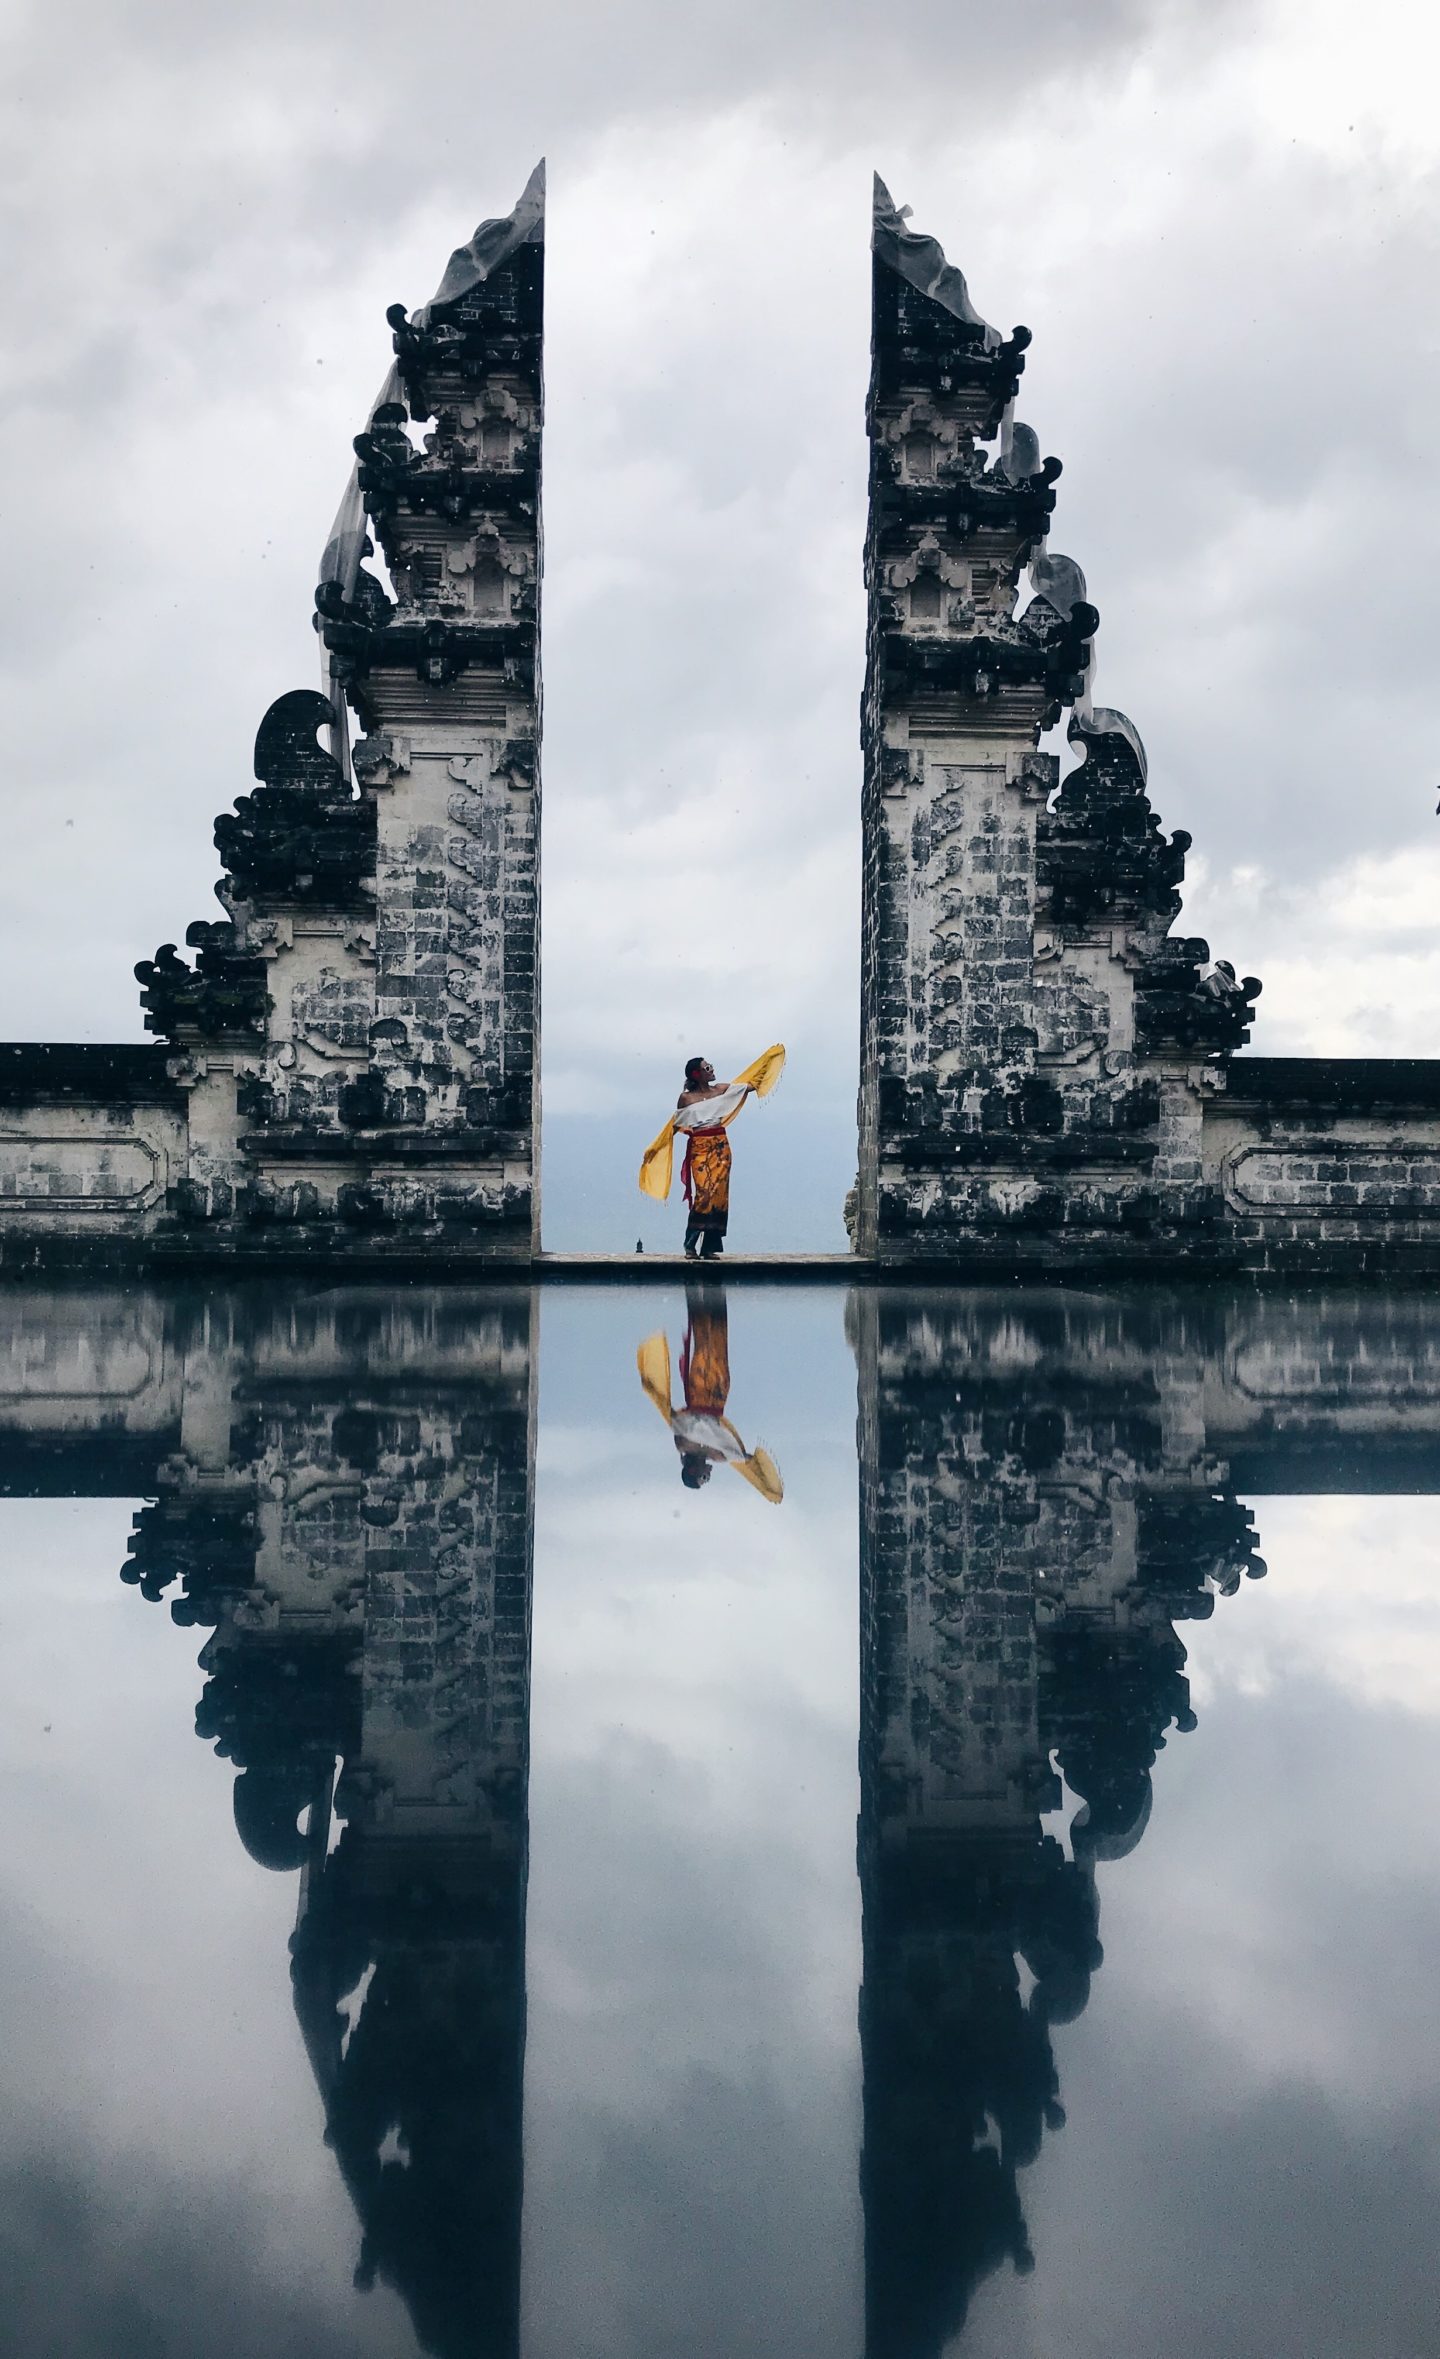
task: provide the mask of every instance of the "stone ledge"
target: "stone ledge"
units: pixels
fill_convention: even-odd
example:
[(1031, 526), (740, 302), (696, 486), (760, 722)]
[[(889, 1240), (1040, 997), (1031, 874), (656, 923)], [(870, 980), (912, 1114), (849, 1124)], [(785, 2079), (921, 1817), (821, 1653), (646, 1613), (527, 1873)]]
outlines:
[(1288, 1058), (1240, 1055), (1228, 1065), (1226, 1089), (1208, 1103), (1217, 1114), (1234, 1105), (1292, 1106), (1312, 1111), (1389, 1107), (1440, 1112), (1440, 1059)]
[(1096, 1127), (1070, 1134), (1014, 1129), (948, 1134), (939, 1132), (889, 1133), (882, 1136), (878, 1154), (881, 1171), (892, 1164), (909, 1171), (933, 1171), (1029, 1177), (1037, 1170), (1074, 1170), (1103, 1182), (1150, 1170), (1157, 1152), (1154, 1124), (1149, 1129), (1132, 1132)]
[(74, 1103), (103, 1108), (141, 1103), (184, 1109), (185, 1093), (169, 1076), (165, 1067), (176, 1052), (167, 1046), (145, 1044), (31, 1043), (0, 1043), (0, 1106), (16, 1107), (58, 1103)]
[(458, 1161), (486, 1164), (528, 1160), (528, 1143), (524, 1134), (514, 1130), (427, 1131), (410, 1129), (306, 1130), (275, 1125), (241, 1133), (238, 1142), (240, 1150), (262, 1167), (267, 1160), (313, 1162), (366, 1168), (387, 1163), (448, 1164)]

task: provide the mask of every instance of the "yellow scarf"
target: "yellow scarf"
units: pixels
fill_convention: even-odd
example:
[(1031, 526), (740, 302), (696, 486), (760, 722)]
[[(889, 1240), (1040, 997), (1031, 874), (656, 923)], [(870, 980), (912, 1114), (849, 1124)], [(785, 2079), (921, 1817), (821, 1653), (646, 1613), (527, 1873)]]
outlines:
[[(663, 1202), (668, 1198), (672, 1186), (674, 1122), (673, 1115), (645, 1152), (640, 1167), (638, 1183), (640, 1190), (655, 1200)], [(731, 1086), (749, 1086), (761, 1098), (768, 1096), (777, 1084), (784, 1066), (786, 1052), (782, 1045), (775, 1043), (735, 1076)]]

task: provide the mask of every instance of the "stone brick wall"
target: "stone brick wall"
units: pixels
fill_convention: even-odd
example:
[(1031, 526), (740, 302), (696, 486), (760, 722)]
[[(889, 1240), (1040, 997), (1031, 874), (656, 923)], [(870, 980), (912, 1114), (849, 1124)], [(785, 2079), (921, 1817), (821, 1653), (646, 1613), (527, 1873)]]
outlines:
[(140, 1243), (164, 1208), (168, 1189), (186, 1168), (185, 1102), (154, 1051), (74, 1047), (53, 1048), (38, 1044), (0, 1049), (0, 1272), (9, 1273), (62, 1258), (73, 1267), (104, 1261), (118, 1247)]
[(1295, 1060), (1248, 1058), (1231, 1065), (1223, 1091), (1207, 1099), (1202, 1120), (1206, 1180), (1222, 1197), (1238, 1261), (1256, 1272), (1323, 1274), (1338, 1269), (1379, 1276), (1440, 1275), (1440, 1066), (1413, 1060)]

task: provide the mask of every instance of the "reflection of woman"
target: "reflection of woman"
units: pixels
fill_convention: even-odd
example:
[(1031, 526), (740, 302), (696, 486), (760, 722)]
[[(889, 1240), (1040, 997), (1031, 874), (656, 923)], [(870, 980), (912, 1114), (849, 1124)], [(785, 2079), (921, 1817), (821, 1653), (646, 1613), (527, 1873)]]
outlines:
[(669, 1427), (681, 1460), (681, 1482), (695, 1490), (708, 1481), (715, 1463), (729, 1464), (769, 1502), (780, 1504), (784, 1486), (774, 1461), (763, 1447), (748, 1451), (739, 1433), (725, 1415), (730, 1382), (727, 1311), (723, 1292), (697, 1286), (687, 1290), (687, 1327), (679, 1364), (684, 1406), (672, 1407), (669, 1345), (664, 1332), (658, 1332), (641, 1345), (636, 1358), (642, 1386)]
[(768, 1049), (729, 1084), (718, 1082), (708, 1060), (698, 1057), (688, 1060), (676, 1111), (643, 1156), (638, 1180), (641, 1190), (661, 1202), (668, 1197), (672, 1179), (674, 1134), (681, 1131), (687, 1139), (681, 1180), (688, 1212), (684, 1244), (686, 1258), (712, 1258), (722, 1251), (728, 1222), (731, 1151), (727, 1129), (749, 1095), (767, 1096), (777, 1083), (785, 1061), (785, 1050), (777, 1044)]

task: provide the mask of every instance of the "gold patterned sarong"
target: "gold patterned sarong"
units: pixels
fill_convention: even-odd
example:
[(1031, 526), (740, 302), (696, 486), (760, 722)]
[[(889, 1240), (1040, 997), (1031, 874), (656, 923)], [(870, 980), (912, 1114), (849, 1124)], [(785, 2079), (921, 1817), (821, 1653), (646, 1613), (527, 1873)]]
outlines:
[(724, 1128), (718, 1127), (689, 1131), (681, 1179), (688, 1212), (687, 1229), (723, 1237), (727, 1230), (732, 1150)]

